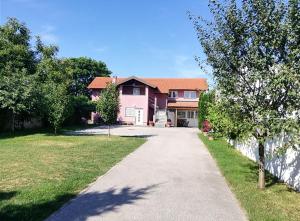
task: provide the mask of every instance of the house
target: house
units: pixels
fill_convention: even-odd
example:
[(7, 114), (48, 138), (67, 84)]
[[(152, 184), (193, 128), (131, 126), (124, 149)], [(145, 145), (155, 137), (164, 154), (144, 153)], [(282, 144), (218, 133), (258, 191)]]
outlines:
[[(157, 126), (163, 127), (167, 125), (174, 126), (181, 126), (198, 127), (198, 122), (197, 118), (198, 114), (198, 102), (200, 93), (209, 89), (206, 79), (200, 78), (141, 78), (133, 76), (128, 78), (106, 77), (96, 77), (90, 84), (88, 88), (92, 90), (91, 100), (98, 100), (101, 93), (108, 83), (114, 83), (118, 85), (120, 104), (120, 111), (117, 120), (123, 124), (148, 125), (153, 123)], [(96, 122), (99, 117), (98, 113), (92, 113), (92, 122)]]

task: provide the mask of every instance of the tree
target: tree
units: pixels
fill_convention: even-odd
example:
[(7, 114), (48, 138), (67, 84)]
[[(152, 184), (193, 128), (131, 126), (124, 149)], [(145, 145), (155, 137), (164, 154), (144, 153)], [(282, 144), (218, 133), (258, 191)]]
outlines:
[(108, 124), (108, 135), (110, 138), (110, 125), (114, 124), (116, 121), (119, 110), (119, 93), (115, 84), (111, 83), (107, 85), (106, 89), (104, 89), (100, 96), (100, 98), (97, 102), (96, 110), (100, 115), (104, 123)]
[(14, 68), (20, 70), (25, 68), (29, 75), (35, 73), (35, 63), (36, 65), (35, 59), (34, 52), (31, 48), (30, 43), (30, 38), (31, 38), (29, 30), (24, 23), (19, 22), (16, 18), (8, 18), (8, 21), (4, 25), (0, 26), (0, 70), (4, 70), (6, 65), (9, 63), (13, 65)]
[(68, 89), (65, 84), (61, 84), (51, 81), (47, 81), (47, 85), (46, 83), (44, 87), (45, 92), (47, 92), (45, 95), (45, 99), (47, 110), (48, 119), (50, 123), (53, 127), (54, 129), (54, 133), (57, 134), (57, 131), (61, 126), (63, 122), (69, 115), (71, 107), (70, 106), (70, 97), (68, 93)]
[(28, 113), (33, 112), (35, 103), (35, 83), (34, 76), (28, 74), (25, 68), (21, 70), (13, 67), (7, 64), (1, 72), (0, 79), (0, 108), (6, 109), (10, 111), (11, 115), (11, 130), (14, 134), (15, 126), (15, 119), (16, 115), (21, 114), (23, 111)]
[(82, 95), (86, 96), (90, 99), (90, 92), (88, 88), (87, 87), (95, 77), (103, 77), (108, 76), (112, 73), (108, 69), (106, 65), (106, 64), (101, 61), (97, 61), (90, 58), (84, 57), (80, 57), (78, 58), (68, 58), (64, 59), (64, 64), (66, 67), (70, 72), (72, 76), (72, 82), (70, 86), (70, 91), (74, 96), (78, 96)]
[(36, 104), (38, 101), (36, 96), (36, 82), (35, 71), (36, 63), (33, 51), (30, 46), (30, 33), (25, 24), (19, 22), (17, 19), (9, 18), (6, 24), (0, 27), (0, 108), (10, 112), (11, 120), (11, 129), (14, 133), (15, 125), (15, 119), (16, 115), (27, 114), (32, 114), (36, 109)]
[(259, 171), (258, 185), (262, 190), (265, 186), (265, 142), (277, 136), (284, 136), (288, 141), (278, 148), (296, 147), (299, 135), (300, 85), (300, 38), (300, 19), (299, 0), (291, 0), (287, 3), (279, 0), (247, 0), (238, 5), (235, 0), (226, 1), (222, 3), (211, 0), (209, 6), (214, 18), (213, 22), (208, 22), (200, 17), (189, 16), (193, 21), (200, 42), (207, 57), (206, 62), (213, 68), (213, 75), (220, 90), (221, 99), (225, 102), (231, 115), (235, 117), (235, 124), (242, 128), (240, 136), (247, 137), (246, 135), (255, 137), (258, 142), (259, 150), (259, 157), (258, 161)]
[(71, 81), (71, 77), (65, 68), (62, 60), (55, 58), (58, 51), (58, 47), (54, 46), (45, 46), (38, 37), (37, 42), (37, 49), (39, 53), (39, 62), (37, 68), (37, 74), (39, 77), (39, 81), (41, 85), (40, 94), (42, 98), (44, 112), (50, 124), (53, 126), (55, 134), (57, 134), (57, 131), (61, 126), (64, 121), (73, 111), (71, 105), (71, 97), (68, 89), (69, 89)]
[(81, 124), (83, 123), (82, 118), (88, 119), (91, 113), (96, 111), (96, 103), (95, 101), (91, 101), (91, 99), (83, 95), (79, 95), (81, 96), (71, 96), (71, 104), (72, 108), (74, 111), (72, 115), (67, 119), (65, 123), (72, 125), (77, 124), (75, 125)]
[(91, 113), (89, 112), (95, 111), (95, 104), (90, 101), (91, 89), (90, 91), (87, 87), (95, 77), (105, 76), (109, 76), (111, 73), (107, 68), (106, 64), (101, 61), (97, 61), (90, 58), (84, 57), (80, 57), (78, 58), (67, 58), (63, 60), (63, 64), (65, 68), (71, 76), (71, 83), (69, 87), (69, 91), (71, 96), (72, 104), (74, 111), (72, 115), (66, 121), (66, 123), (77, 124), (82, 123), (81, 118), (86, 117)]

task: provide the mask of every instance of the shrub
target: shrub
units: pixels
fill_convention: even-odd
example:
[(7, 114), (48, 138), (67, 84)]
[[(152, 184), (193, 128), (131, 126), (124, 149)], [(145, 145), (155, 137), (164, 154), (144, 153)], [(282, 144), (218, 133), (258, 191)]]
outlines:
[(77, 125), (82, 123), (82, 118), (88, 119), (90, 116), (91, 112), (95, 112), (96, 110), (96, 103), (90, 100), (90, 99), (83, 95), (79, 96), (73, 96), (72, 99), (71, 104), (73, 111), (72, 115), (66, 120), (66, 124), (69, 125)]
[(198, 121), (199, 129), (202, 129), (203, 124), (206, 119), (207, 121), (208, 109), (208, 104), (212, 102), (213, 102), (215, 96), (214, 95), (214, 91), (210, 91), (212, 92), (202, 93), (200, 95), (198, 106)]

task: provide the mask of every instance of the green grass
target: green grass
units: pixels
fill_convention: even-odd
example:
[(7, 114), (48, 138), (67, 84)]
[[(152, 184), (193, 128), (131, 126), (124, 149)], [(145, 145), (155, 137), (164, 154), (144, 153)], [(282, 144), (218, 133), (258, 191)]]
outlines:
[(276, 178), (269, 174), (267, 174), (267, 188), (264, 190), (257, 189), (258, 170), (256, 163), (250, 160), (231, 147), (223, 140), (216, 140), (210, 141), (204, 135), (200, 134), (200, 138), (205, 144), (212, 155), (215, 159), (219, 167), (236, 196), (247, 213), (250, 221), (280, 221), (284, 220), (289, 221), (300, 221), (300, 194), (283, 184), (278, 182)]
[(32, 221), (43, 220), (92, 182), (99, 176), (103, 174), (128, 154), (146, 141), (142, 138), (114, 137), (108, 138), (105, 136), (55, 136), (45, 133), (37, 134), (19, 134), (15, 137), (9, 136), (0, 136), (0, 221), (21, 220)]

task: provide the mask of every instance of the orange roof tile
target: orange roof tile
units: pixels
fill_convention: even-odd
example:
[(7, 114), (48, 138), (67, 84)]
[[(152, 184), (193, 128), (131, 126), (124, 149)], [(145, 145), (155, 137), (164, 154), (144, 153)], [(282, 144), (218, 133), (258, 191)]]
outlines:
[[(185, 89), (186, 90), (208, 90), (208, 85), (206, 79), (202, 78), (139, 78), (143, 81), (148, 83), (148, 84), (156, 86), (161, 93), (168, 93), (170, 89), (171, 90)], [(109, 77), (96, 77), (90, 84), (88, 87), (90, 89), (98, 89), (105, 88), (107, 84), (108, 83), (112, 82), (113, 78)], [(130, 78), (117, 78), (117, 83), (121, 82), (124, 83), (127, 79), (131, 79), (132, 77)]]
[(168, 103), (168, 107), (173, 108), (171, 107), (176, 108), (174, 107), (179, 108), (197, 108), (198, 106), (198, 102), (194, 102), (190, 101), (192, 102), (180, 101), (176, 101), (174, 102), (170, 102)]

